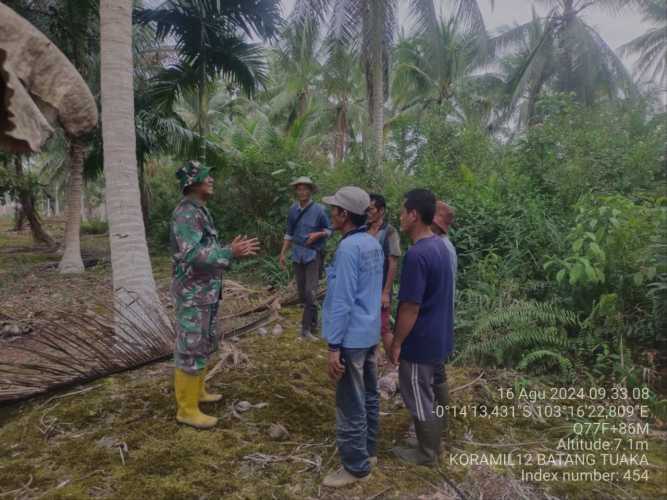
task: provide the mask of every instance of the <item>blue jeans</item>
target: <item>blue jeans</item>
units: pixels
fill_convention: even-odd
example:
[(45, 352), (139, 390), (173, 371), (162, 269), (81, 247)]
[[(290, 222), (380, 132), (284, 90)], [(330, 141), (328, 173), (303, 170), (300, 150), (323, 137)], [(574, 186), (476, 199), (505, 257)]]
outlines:
[(345, 366), (345, 371), (336, 388), (336, 430), (337, 444), (343, 467), (352, 474), (358, 477), (363, 477), (370, 473), (370, 465), (367, 458), (377, 455), (377, 435), (379, 427), (379, 394), (377, 384), (377, 368), (376, 347), (356, 349), (341, 348), (341, 359)]

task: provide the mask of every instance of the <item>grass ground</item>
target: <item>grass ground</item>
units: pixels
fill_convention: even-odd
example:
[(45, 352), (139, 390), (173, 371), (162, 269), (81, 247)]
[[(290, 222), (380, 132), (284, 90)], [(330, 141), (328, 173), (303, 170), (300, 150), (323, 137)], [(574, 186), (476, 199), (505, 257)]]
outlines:
[[(460, 462), (461, 453), (489, 456), (508, 453), (530, 455), (556, 453), (558, 439), (569, 434), (576, 419), (478, 417), (458, 415), (452, 419), (448, 445), (439, 468), (408, 467), (395, 460), (389, 450), (405, 435), (410, 418), (396, 396), (382, 402), (379, 465), (368, 481), (339, 492), (320, 487), (323, 476), (336, 465), (334, 388), (325, 375), (325, 344), (297, 341), (296, 330), (299, 310), (289, 307), (280, 314), (284, 332), (281, 336), (248, 334), (233, 345), (247, 357), (247, 363), (226, 367), (213, 377), (210, 385), (224, 394), (223, 402), (207, 406), (208, 412), (222, 418), (220, 424), (212, 431), (198, 431), (175, 423), (171, 365), (158, 363), (68, 390), (0, 408), (0, 498), (105, 499), (328, 498), (409, 498), (438, 499), (460, 498), (452, 484), (467, 498), (655, 499), (667, 497), (667, 460), (666, 433), (657, 430), (652, 419), (650, 434), (636, 438), (647, 442), (648, 449), (634, 454), (646, 454), (648, 466), (595, 466), (604, 471), (647, 470), (649, 479), (632, 481), (522, 482), (520, 465), (467, 465)], [(0, 306), (20, 319), (40, 314), (40, 307), (61, 299), (61, 308), (76, 307), (84, 292), (109, 289), (109, 267), (103, 264), (79, 276), (64, 277), (42, 267), (58, 258), (30, 248), (29, 236), (6, 233), (6, 227), (0, 230)], [(510, 371), (484, 370), (478, 367), (450, 367), (450, 388), (462, 388), (452, 393), (452, 405), (503, 405), (498, 389), (520, 384), (520, 376)], [(104, 237), (84, 237), (84, 252), (105, 254), (106, 249)], [(157, 281), (168, 279), (168, 261), (162, 257), (155, 258)], [(273, 439), (268, 432), (272, 424), (281, 424), (290, 434), (282, 439)], [(560, 472), (578, 468), (552, 465), (541, 469)], [(237, 411), (240, 400), (255, 405), (246, 412)], [(536, 472), (539, 467), (525, 466), (526, 471)], [(21, 252), (6, 252), (12, 248), (23, 248)]]

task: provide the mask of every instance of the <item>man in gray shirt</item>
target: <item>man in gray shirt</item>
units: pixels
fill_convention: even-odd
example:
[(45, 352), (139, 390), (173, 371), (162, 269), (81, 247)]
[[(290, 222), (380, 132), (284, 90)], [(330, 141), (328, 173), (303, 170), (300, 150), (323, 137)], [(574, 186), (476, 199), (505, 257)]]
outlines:
[(374, 236), (378, 241), (383, 250), (384, 256), (382, 301), (381, 320), (381, 337), (385, 351), (388, 355), (393, 338), (392, 330), (390, 326), (391, 305), (393, 293), (393, 284), (397, 274), (399, 257), (401, 257), (400, 239), (397, 229), (386, 221), (386, 202), (383, 196), (378, 194), (370, 194), (371, 201), (368, 213), (368, 233)]

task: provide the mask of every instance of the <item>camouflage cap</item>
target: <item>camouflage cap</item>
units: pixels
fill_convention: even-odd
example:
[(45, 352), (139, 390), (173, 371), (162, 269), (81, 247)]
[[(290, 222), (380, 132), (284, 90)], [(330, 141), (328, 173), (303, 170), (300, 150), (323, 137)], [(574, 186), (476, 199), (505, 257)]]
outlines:
[(176, 175), (179, 181), (181, 191), (194, 184), (202, 182), (209, 176), (211, 168), (203, 165), (196, 161), (189, 160), (181, 168), (177, 170)]

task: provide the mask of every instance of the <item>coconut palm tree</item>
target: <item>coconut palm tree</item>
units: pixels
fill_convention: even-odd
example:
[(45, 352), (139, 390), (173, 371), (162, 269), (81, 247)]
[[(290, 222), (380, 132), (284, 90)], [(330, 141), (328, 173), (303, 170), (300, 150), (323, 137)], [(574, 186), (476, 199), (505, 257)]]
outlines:
[(266, 67), (261, 46), (255, 43), (250, 43), (245, 39), (256, 35), (265, 39), (271, 39), (276, 35), (280, 17), (279, 0), (255, 0), (251, 2), (241, 2), (230, 0), (168, 0), (156, 8), (141, 8), (136, 11), (135, 18), (139, 25), (153, 25), (158, 40), (173, 39), (180, 60), (165, 70), (158, 78), (176, 101), (187, 88), (197, 88), (200, 112), (197, 129), (201, 141), (200, 158), (205, 160), (206, 152), (205, 139), (208, 134), (208, 126), (206, 106), (208, 99), (207, 93), (210, 82), (221, 76), (239, 87), (248, 94), (254, 93), (258, 86), (266, 81)]
[(651, 23), (654, 27), (621, 47), (620, 50), (621, 54), (636, 54), (640, 56), (635, 66), (641, 75), (663, 83), (667, 81), (667, 5), (664, 0), (641, 0), (640, 7), (644, 15), (644, 22)]
[(152, 316), (155, 308), (160, 307), (147, 246), (141, 208), (137, 171), (133, 76), (132, 27), (132, 0), (101, 0), (100, 4), (102, 124), (107, 213), (109, 224), (113, 285), (116, 304), (144, 315)]
[(435, 33), (437, 37), (421, 34), (409, 38), (402, 35), (396, 47), (392, 89), (392, 97), (398, 108), (404, 111), (416, 107), (423, 109), (449, 104), (462, 89), (468, 81), (477, 78), (473, 73), (486, 60), (481, 50), (482, 42), (474, 32), (466, 32), (461, 29), (461, 22), (455, 16), (439, 21)]
[[(498, 57), (513, 49), (530, 47), (530, 52), (511, 78), (515, 83), (512, 99), (512, 108), (522, 99), (528, 100), (528, 109), (532, 110), (543, 89), (550, 88), (557, 91), (574, 93), (578, 101), (591, 105), (602, 94), (611, 99), (636, 94), (636, 89), (633, 80), (620, 59), (593, 27), (587, 24), (580, 14), (589, 8), (619, 9), (627, 3), (620, 0), (539, 0), (551, 7), (546, 16), (506, 30), (491, 40), (492, 49)], [(540, 37), (535, 40), (536, 22), (541, 23)]]
[[(5, 54), (2, 75), (3, 81), (3, 116), (11, 117), (3, 123), (5, 130), (0, 130), (0, 144), (18, 153), (37, 152), (54, 131), (48, 119), (36, 103), (45, 104), (55, 111), (55, 120), (62, 128), (70, 141), (71, 166), (73, 171), (80, 170), (83, 160), (84, 137), (97, 126), (97, 108), (93, 97), (85, 82), (63, 53), (44, 35), (6, 6), (0, 4), (0, 48)], [(76, 216), (70, 213), (66, 230), (64, 262), (64, 270), (78, 270), (83, 268), (78, 241), (80, 202), (80, 194), (77, 200), (72, 202), (69, 211), (77, 210)], [(26, 216), (31, 219), (31, 226), (36, 237), (53, 245), (53, 240), (44, 232), (40, 230), (39, 219), (32, 213), (34, 206), (27, 192), (21, 195)], [(16, 163), (18, 176), (21, 170), (20, 158)]]
[(289, 25), (282, 31), (280, 40), (272, 52), (270, 88), (273, 94), (269, 102), (271, 109), (272, 118), (279, 116), (284, 117), (286, 131), (296, 120), (304, 116), (308, 110), (313, 93), (318, 90), (321, 79), (322, 65), (319, 59), (320, 51), (320, 37), (319, 26), (311, 19), (303, 23)]
[[(91, 70), (97, 67), (97, 60), (95, 46), (99, 34), (98, 27), (99, 0), (62, 0), (53, 8), (58, 14), (58, 22), (53, 24), (58, 31), (54, 35), (65, 53), (87, 82), (98, 80)], [(80, 246), (80, 236), (82, 193), (84, 178), (84, 166), (91, 137), (82, 138), (70, 137), (68, 141), (68, 155), (69, 171), (67, 189), (64, 252), (58, 268), (61, 273), (78, 273), (84, 270)]]
[(327, 57), (323, 69), (322, 89), (325, 94), (321, 109), (324, 114), (328, 115), (334, 130), (333, 155), (335, 162), (343, 160), (351, 144), (355, 144), (357, 132), (362, 130), (364, 109), (363, 103), (362, 76), (359, 65), (355, 62), (354, 47), (349, 48), (337, 43), (333, 40), (329, 40)]
[[(366, 148), (371, 168), (375, 171), (381, 169), (384, 150), (384, 138), (385, 114), (384, 103), (388, 95), (389, 83), (388, 73), (390, 56), (397, 24), (397, 14), (398, 0), (297, 0), (289, 21), (296, 24), (314, 20), (328, 25), (328, 37), (349, 46), (358, 42), (358, 56), (362, 63), (366, 77), (366, 92), (368, 111), (368, 129), (365, 135)], [(410, 0), (410, 6), (418, 31), (426, 36), (436, 37), (438, 15), (433, 0)], [(483, 21), (477, 0), (449, 0), (459, 16), (469, 25), (477, 31), (485, 30)]]
[[(39, 27), (53, 41), (69, 60), (88, 84), (96, 80), (93, 70), (95, 66), (98, 36), (98, 0), (48, 0), (34, 1), (18, 0), (9, 3)], [(83, 168), (90, 137), (83, 138), (68, 136), (65, 147), (67, 152), (65, 164), (68, 175), (66, 211), (66, 220), (63, 256), (59, 265), (60, 272), (67, 273), (81, 272), (84, 268), (81, 256), (79, 235), (83, 178)]]

